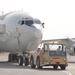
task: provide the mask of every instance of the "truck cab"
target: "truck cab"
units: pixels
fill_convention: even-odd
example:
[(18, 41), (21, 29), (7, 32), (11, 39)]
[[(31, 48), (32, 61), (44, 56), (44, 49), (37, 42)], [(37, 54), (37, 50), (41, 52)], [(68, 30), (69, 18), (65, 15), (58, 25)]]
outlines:
[(35, 51), (36, 52), (31, 53), (30, 62), (32, 68), (38, 67), (36, 68), (42, 68), (44, 66), (53, 66), (54, 70), (55, 69), (59, 68), (57, 67), (60, 66), (60, 68), (64, 70), (64, 68), (65, 70), (67, 65), (68, 67), (67, 60), (66, 47), (66, 45), (61, 43), (51, 43), (45, 42), (47, 43), (42, 43), (41, 47), (42, 46), (41, 48), (37, 48), (39, 49)]

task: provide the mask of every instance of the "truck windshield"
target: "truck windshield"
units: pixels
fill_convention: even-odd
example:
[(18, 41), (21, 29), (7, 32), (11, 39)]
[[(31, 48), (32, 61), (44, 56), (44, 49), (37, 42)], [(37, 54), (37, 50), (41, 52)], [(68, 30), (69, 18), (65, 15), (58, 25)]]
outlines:
[(50, 56), (66, 56), (66, 54), (65, 45), (49, 45), (49, 52)]

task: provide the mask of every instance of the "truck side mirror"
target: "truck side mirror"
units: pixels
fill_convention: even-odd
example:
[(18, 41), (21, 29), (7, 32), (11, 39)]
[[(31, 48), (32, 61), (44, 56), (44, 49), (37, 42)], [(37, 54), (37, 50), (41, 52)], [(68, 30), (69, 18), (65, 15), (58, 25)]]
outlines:
[(48, 50), (48, 45), (45, 44), (44, 47), (44, 51), (47, 52)]

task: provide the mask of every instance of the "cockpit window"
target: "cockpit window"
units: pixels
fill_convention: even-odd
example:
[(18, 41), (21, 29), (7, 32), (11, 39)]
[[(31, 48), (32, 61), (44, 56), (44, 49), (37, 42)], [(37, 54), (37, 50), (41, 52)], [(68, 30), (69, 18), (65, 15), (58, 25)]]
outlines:
[(21, 25), (25, 24), (24, 23), (24, 20), (22, 20)]
[(25, 24), (30, 26), (31, 25), (34, 23), (33, 20), (27, 20), (26, 19)]
[(17, 22), (21, 25), (26, 24), (24, 25), (32, 26), (30, 25), (34, 24), (33, 20), (24, 20)]
[(38, 19), (34, 19), (34, 23), (39, 24), (41, 24), (41, 21)]

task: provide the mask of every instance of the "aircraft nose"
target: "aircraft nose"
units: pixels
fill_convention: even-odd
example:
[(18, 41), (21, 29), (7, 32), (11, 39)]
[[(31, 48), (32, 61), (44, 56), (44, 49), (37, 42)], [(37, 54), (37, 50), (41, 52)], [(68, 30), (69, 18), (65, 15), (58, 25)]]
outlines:
[(40, 30), (36, 30), (34, 34), (35, 37), (38, 38), (42, 38), (42, 32)]

